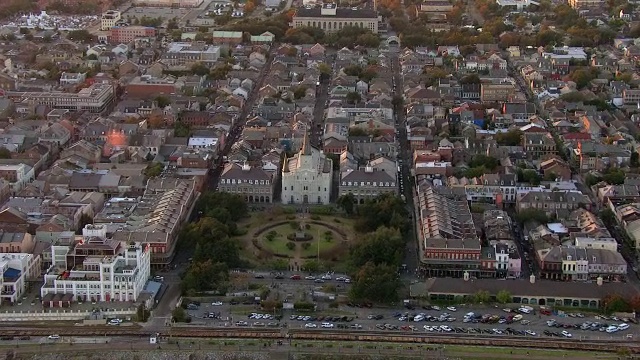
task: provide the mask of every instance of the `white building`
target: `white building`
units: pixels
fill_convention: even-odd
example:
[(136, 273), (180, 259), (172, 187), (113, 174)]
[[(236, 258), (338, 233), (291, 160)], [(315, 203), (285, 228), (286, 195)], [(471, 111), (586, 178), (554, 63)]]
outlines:
[(70, 85), (77, 85), (83, 83), (86, 79), (86, 73), (76, 73), (62, 72), (61, 76), (59, 81), (61, 86)]
[(170, 66), (174, 66), (192, 64), (198, 62), (211, 65), (219, 59), (220, 55), (220, 47), (218, 46), (196, 43), (181, 42), (173, 42), (168, 45), (166, 51), (162, 56), (163, 62)]
[(283, 203), (300, 204), (329, 204), (330, 200), (333, 174), (333, 167), (332, 160), (326, 157), (326, 155), (311, 146), (308, 139), (308, 135), (305, 133), (302, 149), (297, 154), (290, 158), (285, 157), (282, 170), (282, 195), (281, 200)]
[(129, 244), (106, 238), (107, 225), (99, 225), (87, 225), (83, 230), (82, 240), (75, 241), (71, 244), (55, 244), (51, 247), (52, 255), (52, 266), (44, 277), (44, 284), (41, 289), (41, 294), (43, 298), (48, 294), (71, 294), (74, 301), (137, 301), (150, 275), (150, 252), (148, 244), (133, 243)]
[(116, 26), (116, 24), (120, 19), (121, 21), (121, 14), (119, 11), (113, 10), (109, 10), (103, 13), (102, 12), (101, 21), (101, 26), (100, 30), (102, 31), (106, 31), (111, 29), (112, 27)]
[(40, 257), (31, 254), (21, 253), (0, 253), (0, 271), (2, 271), (2, 275), (0, 278), (0, 303), (8, 302), (13, 303), (17, 302), (24, 294), (26, 281), (36, 279), (40, 273)]
[(496, 0), (496, 2), (499, 6), (504, 7), (509, 7), (517, 9), (515, 10), (521, 11), (525, 9), (531, 5), (531, 4), (538, 5), (539, 5), (539, 2), (535, 1), (527, 0)]
[(19, 192), (28, 184), (34, 179), (35, 175), (33, 167), (25, 164), (18, 164), (14, 165), (10, 164), (4, 164), (0, 166), (0, 177), (8, 181), (11, 185), (11, 189), (14, 195)]

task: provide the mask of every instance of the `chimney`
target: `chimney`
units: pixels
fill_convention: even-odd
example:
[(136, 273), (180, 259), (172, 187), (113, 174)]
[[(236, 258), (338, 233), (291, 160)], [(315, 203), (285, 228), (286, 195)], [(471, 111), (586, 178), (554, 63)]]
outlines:
[(531, 284), (535, 284), (536, 279), (535, 276), (536, 275), (530, 275), (529, 280)]

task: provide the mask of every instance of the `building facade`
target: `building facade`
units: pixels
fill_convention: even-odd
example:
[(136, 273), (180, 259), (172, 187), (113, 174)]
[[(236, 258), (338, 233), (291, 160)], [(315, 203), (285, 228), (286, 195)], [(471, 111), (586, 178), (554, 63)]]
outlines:
[(96, 83), (75, 93), (55, 92), (7, 92), (5, 95), (15, 103), (21, 103), (25, 101), (29, 101), (38, 105), (45, 105), (55, 109), (66, 109), (72, 111), (87, 111), (93, 113), (102, 113), (114, 102), (114, 87), (110, 84), (100, 83)]
[(398, 194), (396, 162), (382, 157), (368, 162), (365, 167), (357, 169), (347, 169), (341, 173), (341, 177), (339, 189), (339, 197), (348, 194), (353, 194), (357, 203), (362, 204), (368, 199), (374, 198), (385, 193), (389, 193)]
[(140, 5), (158, 7), (185, 8), (192, 8), (200, 6), (203, 2), (203, 0), (134, 0), (133, 4)]
[(2, 164), (4, 165), (0, 165), (0, 178), (2, 178), (9, 182), (11, 186), (12, 193), (16, 194), (22, 190), (25, 186), (33, 180), (35, 176), (33, 167), (25, 164), (10, 165), (6, 165)]
[(181, 42), (177, 43), (172, 43), (168, 45), (168, 50), (162, 55), (162, 59), (168, 66), (187, 65), (200, 62), (208, 64), (212, 64), (216, 62), (220, 56), (220, 47), (216, 46), (199, 43), (186, 43)]
[(52, 245), (51, 249), (52, 253), (52, 268), (44, 277), (44, 284), (41, 289), (41, 294), (43, 298), (48, 294), (71, 294), (74, 301), (137, 301), (150, 275), (150, 249), (148, 245), (137, 243), (123, 244), (117, 241), (106, 238), (106, 225), (87, 225), (83, 231), (82, 241), (69, 244)]
[(302, 149), (297, 154), (290, 158), (285, 158), (282, 170), (282, 186), (281, 199), (282, 203), (297, 204), (329, 204), (331, 197), (331, 190), (333, 175), (333, 167), (332, 160), (328, 158), (320, 151), (311, 147), (307, 134), (305, 133)]
[(219, 191), (238, 194), (244, 197), (247, 202), (269, 203), (273, 202), (274, 187), (275, 182), (271, 174), (258, 167), (253, 167), (247, 164), (242, 165), (234, 163), (227, 163), (224, 168), (220, 177), (220, 181), (218, 187)]
[(482, 102), (504, 102), (508, 101), (511, 96), (515, 93), (515, 86), (509, 83), (505, 84), (500, 84), (483, 83), (481, 86), (481, 92), (480, 96)]
[(109, 10), (103, 13), (102, 12), (101, 21), (101, 25), (100, 30), (102, 31), (106, 31), (110, 29), (115, 26), (118, 21), (121, 20), (121, 14), (119, 11), (113, 10)]
[(339, 8), (332, 4), (326, 4), (321, 7), (306, 7), (297, 9), (296, 13), (293, 18), (291, 26), (295, 28), (304, 27), (312, 27), (319, 28), (327, 32), (335, 32), (340, 30), (345, 27), (353, 26), (367, 29), (376, 34), (378, 33), (378, 26), (380, 19), (376, 12), (370, 9), (348, 8)]
[(151, 27), (137, 26), (130, 26), (126, 27), (111, 27), (109, 35), (109, 42), (115, 44), (125, 43), (129, 43), (133, 42), (136, 38), (148, 38), (156, 36), (156, 29)]
[(27, 281), (36, 280), (40, 273), (40, 257), (31, 254), (21, 253), (0, 253), (0, 271), (2, 271), (2, 275), (0, 278), (0, 304), (9, 303), (13, 304), (19, 301), (24, 295)]
[(605, 5), (605, 2), (602, 0), (569, 0), (568, 3), (571, 7), (575, 9), (590, 8), (597, 8), (601, 7)]

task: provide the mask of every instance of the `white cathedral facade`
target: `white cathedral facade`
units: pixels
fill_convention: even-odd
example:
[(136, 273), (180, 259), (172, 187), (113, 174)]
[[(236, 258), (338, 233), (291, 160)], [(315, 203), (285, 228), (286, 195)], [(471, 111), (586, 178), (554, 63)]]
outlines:
[(282, 185), (281, 200), (283, 204), (330, 204), (331, 190), (333, 175), (333, 161), (320, 151), (312, 147), (309, 143), (308, 137), (305, 133), (302, 149), (296, 154), (290, 158), (285, 157), (282, 169)]

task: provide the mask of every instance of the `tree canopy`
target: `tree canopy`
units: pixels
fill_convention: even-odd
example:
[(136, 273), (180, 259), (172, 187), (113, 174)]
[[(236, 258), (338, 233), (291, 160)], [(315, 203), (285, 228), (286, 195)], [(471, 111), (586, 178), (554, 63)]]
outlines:
[(194, 208), (195, 213), (199, 215), (199, 219), (195, 222), (188, 223), (180, 232), (180, 243), (182, 247), (189, 247), (194, 249), (193, 260), (183, 279), (183, 292), (188, 293), (197, 293), (208, 291), (225, 293), (229, 285), (229, 268), (234, 268), (242, 266), (239, 244), (232, 236), (236, 235), (237, 229), (236, 222), (247, 214), (247, 206), (243, 198), (238, 195), (220, 192), (207, 192), (202, 194)]

